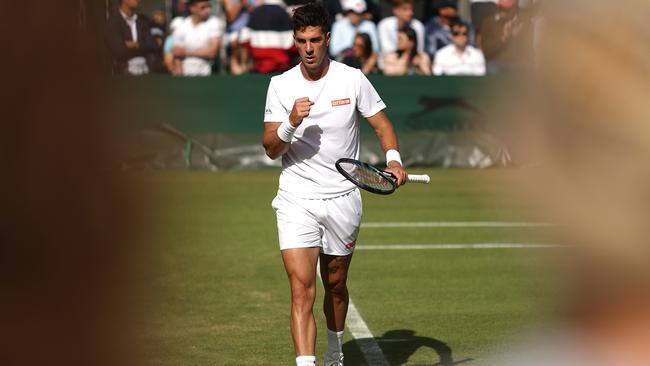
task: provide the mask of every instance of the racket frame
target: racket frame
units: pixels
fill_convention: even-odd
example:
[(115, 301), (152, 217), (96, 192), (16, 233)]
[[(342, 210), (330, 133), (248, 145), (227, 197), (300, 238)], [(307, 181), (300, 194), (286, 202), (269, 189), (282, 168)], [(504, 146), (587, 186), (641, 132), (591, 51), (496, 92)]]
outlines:
[[(371, 164), (354, 159), (348, 158), (342, 158), (337, 160), (335, 164), (336, 169), (347, 179), (360, 188), (376, 194), (384, 195), (388, 195), (392, 193), (396, 190), (397, 186), (394, 180), (396, 178), (391, 173), (383, 171)], [(369, 186), (358, 181), (351, 176), (346, 170), (341, 167), (341, 163), (350, 163), (362, 168), (366, 168), (382, 177), (391, 185), (392, 189), (388, 190), (383, 190)]]

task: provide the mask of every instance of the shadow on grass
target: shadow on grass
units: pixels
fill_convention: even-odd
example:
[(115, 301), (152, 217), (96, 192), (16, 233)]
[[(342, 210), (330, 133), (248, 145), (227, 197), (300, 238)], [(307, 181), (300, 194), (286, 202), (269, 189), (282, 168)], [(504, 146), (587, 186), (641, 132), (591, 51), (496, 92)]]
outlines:
[(416, 336), (414, 330), (400, 329), (388, 331), (380, 337), (376, 337), (372, 339), (359, 339), (346, 342), (343, 346), (343, 351), (345, 355), (345, 364), (352, 366), (364, 365), (373, 366), (368, 364), (364, 357), (359, 345), (372, 340), (377, 342), (389, 364), (393, 366), (405, 365), (410, 357), (421, 347), (427, 347), (432, 349), (437, 353), (438, 357), (430, 362), (418, 364), (417, 366), (453, 366), (474, 360), (470, 358), (454, 361), (451, 348), (444, 342), (432, 338)]

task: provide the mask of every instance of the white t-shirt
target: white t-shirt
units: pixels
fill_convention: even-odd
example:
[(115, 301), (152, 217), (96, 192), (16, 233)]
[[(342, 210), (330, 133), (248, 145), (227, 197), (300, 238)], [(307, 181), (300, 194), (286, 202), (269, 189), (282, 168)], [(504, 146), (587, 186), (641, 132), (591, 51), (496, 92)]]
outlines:
[[(195, 25), (190, 17), (185, 18), (177, 27), (173, 34), (174, 45), (184, 47), (189, 51), (195, 50), (207, 47), (211, 38), (220, 37), (223, 33), (223, 27), (221, 21), (217, 18), (212, 16), (206, 20)], [(186, 57), (182, 63), (183, 75), (190, 76), (206, 76), (211, 74), (211, 62), (205, 59), (196, 57)]]
[(485, 59), (482, 51), (471, 46), (467, 45), (463, 53), (459, 54), (454, 45), (450, 44), (442, 48), (436, 52), (432, 71), (434, 75), (458, 75), (481, 76), (485, 75), (486, 71)]
[(335, 61), (330, 61), (329, 70), (324, 77), (316, 81), (309, 81), (304, 78), (298, 65), (282, 74), (271, 78), (267, 94), (264, 122), (281, 122), (287, 120), (296, 99), (306, 97), (314, 103), (311, 107), (309, 116), (304, 119), (294, 134), (289, 150), (282, 157), (282, 171), (279, 181), (279, 190), (287, 192), (297, 197), (311, 199), (334, 198), (355, 189), (354, 185), (343, 177), (335, 168), (335, 162), (340, 158), (359, 158), (359, 126), (357, 111), (364, 117), (371, 117), (386, 107), (376, 91), (361, 71)]

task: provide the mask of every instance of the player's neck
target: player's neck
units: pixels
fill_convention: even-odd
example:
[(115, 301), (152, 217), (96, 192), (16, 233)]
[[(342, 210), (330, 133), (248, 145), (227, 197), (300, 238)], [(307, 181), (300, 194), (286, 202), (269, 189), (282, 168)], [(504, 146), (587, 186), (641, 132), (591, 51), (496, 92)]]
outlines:
[(312, 70), (307, 69), (303, 63), (300, 64), (300, 69), (304, 78), (310, 81), (315, 81), (319, 80), (324, 77), (327, 73), (329, 68), (330, 62), (329, 57), (325, 57), (319, 68)]

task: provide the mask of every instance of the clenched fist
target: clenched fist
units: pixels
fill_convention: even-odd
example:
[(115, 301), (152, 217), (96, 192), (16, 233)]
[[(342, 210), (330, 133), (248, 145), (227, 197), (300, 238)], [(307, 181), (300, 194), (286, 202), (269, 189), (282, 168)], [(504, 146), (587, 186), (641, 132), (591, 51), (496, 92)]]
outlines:
[(315, 103), (310, 101), (308, 97), (303, 97), (295, 100), (294, 105), (291, 112), (289, 116), (289, 121), (293, 127), (297, 127), (301, 124), (303, 119), (309, 116), (311, 106)]

